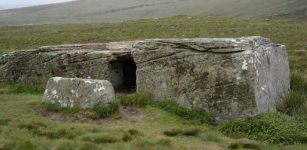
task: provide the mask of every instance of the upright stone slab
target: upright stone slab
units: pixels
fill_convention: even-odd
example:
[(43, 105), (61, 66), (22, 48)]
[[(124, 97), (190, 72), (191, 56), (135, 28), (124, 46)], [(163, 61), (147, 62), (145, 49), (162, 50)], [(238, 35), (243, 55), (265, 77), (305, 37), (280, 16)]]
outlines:
[(137, 85), (138, 91), (147, 92), (162, 100), (171, 99), (176, 101), (183, 106), (191, 109), (207, 111), (215, 116), (218, 121), (222, 121), (232, 119), (244, 118), (268, 111), (275, 111), (281, 100), (281, 96), (287, 93), (290, 87), (290, 74), (287, 54), (285, 46), (274, 44), (268, 39), (260, 37), (243, 37), (245, 38), (231, 39), (158, 39), (141, 41), (134, 45), (135, 51), (132, 53), (137, 64)]
[(50, 78), (47, 84), (43, 99), (44, 101), (62, 106), (63, 107), (71, 107), (78, 106), (82, 108), (91, 108), (99, 104), (108, 104), (114, 101), (115, 97), (114, 90), (112, 85), (109, 81), (105, 80), (94, 80), (88, 79), (70, 78), (54, 77)]

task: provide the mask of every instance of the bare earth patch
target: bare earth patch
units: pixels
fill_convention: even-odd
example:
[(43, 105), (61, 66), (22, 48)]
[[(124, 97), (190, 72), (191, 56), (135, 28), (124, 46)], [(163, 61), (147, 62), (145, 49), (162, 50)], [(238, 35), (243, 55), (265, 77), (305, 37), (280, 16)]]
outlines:
[(146, 118), (145, 115), (139, 108), (127, 106), (122, 106), (119, 108), (119, 112), (122, 119), (130, 121), (140, 121), (145, 119)]
[(94, 124), (98, 125), (107, 123), (111, 121), (113, 119), (119, 120), (134, 121), (141, 121), (145, 119), (147, 117), (146, 116), (142, 110), (138, 108), (129, 106), (121, 106), (119, 109), (119, 116), (116, 116), (112, 118), (92, 119), (87, 118), (83, 115), (79, 114), (81, 115), (72, 116), (67, 114), (65, 114), (58, 112), (51, 111), (40, 108), (33, 108), (32, 111), (41, 116), (49, 118), (54, 121), (61, 122), (70, 122), (85, 123)]

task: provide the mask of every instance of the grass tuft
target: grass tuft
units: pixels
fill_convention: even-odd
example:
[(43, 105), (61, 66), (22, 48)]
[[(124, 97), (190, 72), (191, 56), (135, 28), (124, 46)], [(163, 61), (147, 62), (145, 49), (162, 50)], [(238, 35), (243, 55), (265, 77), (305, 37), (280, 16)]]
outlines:
[(216, 134), (210, 133), (204, 133), (199, 136), (201, 140), (206, 141), (208, 141), (218, 143), (226, 143), (224, 142), (228, 140), (227, 139)]
[(161, 139), (157, 141), (146, 141), (148, 140), (141, 141), (137, 143), (137, 147), (138, 149), (151, 150), (159, 150), (170, 149), (172, 146), (172, 144), (170, 140), (168, 139)]
[(127, 133), (125, 133), (122, 137), (122, 141), (127, 142), (128, 142), (134, 139), (138, 136), (142, 136), (143, 135), (139, 130), (133, 129), (129, 129)]
[(25, 122), (27, 123), (23, 123), (16, 125), (19, 127), (17, 128), (31, 130), (36, 130), (42, 128), (46, 128), (47, 126), (47, 125), (41, 122)]
[(214, 118), (206, 112), (187, 109), (180, 106), (174, 101), (157, 101), (153, 99), (150, 95), (142, 93), (136, 93), (123, 97), (122, 97), (112, 103), (105, 105), (96, 105), (94, 108), (90, 109), (86, 109), (84, 110), (78, 107), (68, 108), (64, 108), (59, 106), (55, 104), (47, 103), (45, 102), (41, 104), (41, 107), (49, 111), (60, 112), (66, 113), (72, 115), (81, 114), (88, 118), (92, 119), (96, 119), (109, 117), (114, 114), (118, 112), (118, 109), (120, 105), (137, 107), (145, 107), (148, 105), (159, 108), (166, 111), (170, 113), (181, 117), (192, 122), (196, 122), (204, 124), (208, 124), (213, 125), (214, 123)]
[(199, 135), (200, 130), (198, 129), (187, 129), (189, 130), (184, 130), (184, 132), (182, 134), (186, 136), (194, 136), (195, 137)]
[(9, 140), (0, 139), (0, 150), (10, 150), (14, 148), (16, 144), (15, 141)]
[(128, 132), (130, 135), (135, 136), (143, 135), (139, 130), (133, 129), (129, 129)]
[(64, 138), (69, 139), (73, 139), (78, 136), (77, 134), (72, 131), (68, 130), (64, 128), (62, 128), (53, 130), (52, 129), (48, 130), (37, 130), (39, 131), (35, 134), (37, 135), (44, 136), (50, 139), (60, 139)]
[(44, 92), (44, 87), (42, 86), (30, 86), (22, 84), (18, 84), (4, 83), (0, 83), (0, 94), (33, 94), (37, 95), (38, 94), (43, 94)]
[(45, 137), (49, 139), (60, 139), (64, 138), (69, 139), (73, 139), (78, 136), (82, 134), (82, 133), (76, 131), (75, 132), (73, 128), (67, 128), (61, 127), (63, 128), (54, 127), (50, 127), (43, 123), (39, 122), (31, 122), (27, 123), (24, 123), (18, 124), (18, 128), (28, 130), (31, 134), (36, 136)]
[(82, 140), (89, 142), (95, 143), (97, 144), (110, 143), (114, 143), (120, 141), (116, 138), (108, 135), (92, 134), (91, 135), (87, 135), (82, 138)]
[(305, 139), (307, 138), (306, 129), (301, 128), (295, 120), (288, 117), (284, 115), (277, 113), (265, 113), (255, 117), (249, 118), (245, 120), (234, 121), (230, 121), (223, 124), (218, 129), (223, 133), (229, 136), (237, 138), (246, 137), (250, 139), (272, 143), (279, 144), (287, 144), (306, 143)]
[(258, 142), (247, 139), (240, 139), (236, 141), (230, 144), (229, 144), (228, 148), (231, 149), (242, 149), (257, 150), (261, 150), (263, 146), (259, 143)]
[(177, 129), (173, 129), (169, 131), (164, 131), (163, 134), (167, 136), (174, 137), (180, 135), (182, 132), (182, 130)]
[(0, 139), (0, 150), (34, 150), (38, 149), (36, 147), (31, 141), (23, 139), (19, 139), (14, 141), (10, 140), (4, 140)]
[[(99, 150), (99, 149), (95, 143), (90, 143), (86, 142), (82, 143), (70, 142), (66, 141), (62, 141), (60, 142), (55, 146), (49, 149), (56, 150)], [(49, 148), (44, 148), (47, 149)]]
[[(285, 114), (275, 113), (264, 113), (254, 117), (241, 121), (230, 121), (220, 126), (219, 129), (225, 134), (229, 136), (238, 138), (245, 137), (256, 140), (279, 144), (286, 144), (307, 143), (307, 92), (307, 82), (304, 78), (304, 75), (298, 72), (293, 72), (291, 79), (291, 90), (289, 94), (285, 97), (284, 102), (282, 106), (278, 108), (280, 112)], [(235, 146), (236, 144), (232, 145)]]
[(123, 106), (128, 106), (141, 107), (145, 107), (152, 101), (153, 101), (152, 95), (151, 97), (150, 95), (143, 93), (134, 93), (136, 94), (132, 94), (121, 98), (120, 101)]
[(284, 103), (279, 110), (284, 113), (294, 116), (307, 116), (307, 82), (304, 78), (304, 75), (301, 73), (297, 72), (293, 72), (292, 74), (291, 81), (291, 90), (289, 94), (285, 97)]
[(169, 131), (164, 131), (163, 134), (167, 136), (173, 137), (178, 136), (190, 136), (197, 137), (199, 134), (200, 130), (198, 129), (188, 129), (184, 130), (180, 129), (173, 129)]
[(5, 126), (9, 124), (10, 121), (11, 123), (12, 119), (8, 118), (0, 118), (0, 126)]
[(151, 106), (157, 107), (168, 112), (179, 116), (185, 119), (199, 122), (203, 124), (207, 124), (211, 125), (215, 124), (214, 118), (212, 116), (205, 112), (201, 111), (197, 111), (184, 108), (178, 105), (175, 101), (171, 101), (167, 100), (168, 101), (153, 101), (151, 104)]
[(115, 102), (108, 104), (100, 104), (90, 109), (83, 109), (77, 106), (70, 108), (62, 107), (56, 104), (48, 103), (49, 102), (44, 102), (40, 104), (40, 107), (48, 111), (64, 113), (64, 114), (68, 114), (72, 116), (83, 115), (87, 118), (93, 119), (97, 119), (109, 117), (114, 114), (118, 112), (119, 104), (119, 102), (115, 101)]
[(229, 149), (233, 149), (236, 150), (241, 148), (241, 146), (237, 143), (231, 143), (228, 147)]
[(122, 137), (122, 141), (127, 142), (132, 141), (134, 137), (131, 135), (127, 133), (125, 133)]
[(92, 110), (97, 114), (99, 118), (105, 118), (110, 116), (118, 112), (119, 106), (120, 105), (118, 101), (115, 101), (115, 102), (108, 104), (104, 104), (96, 105)]
[(17, 142), (14, 148), (14, 149), (18, 150), (22, 150), (20, 149), (25, 150), (36, 150), (36, 149), (35, 145), (31, 142), (27, 140), (23, 140), (25, 141), (21, 141)]

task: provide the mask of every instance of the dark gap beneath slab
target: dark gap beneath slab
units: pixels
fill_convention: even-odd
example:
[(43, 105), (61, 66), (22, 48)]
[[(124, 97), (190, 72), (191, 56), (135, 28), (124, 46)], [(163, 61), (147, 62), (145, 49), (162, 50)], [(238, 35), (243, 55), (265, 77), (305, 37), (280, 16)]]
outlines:
[(136, 92), (136, 86), (137, 88), (136, 81), (136, 73), (137, 67), (135, 62), (134, 61), (133, 57), (129, 56), (120, 56), (122, 57), (118, 57), (117, 60), (111, 61), (110, 63), (111, 77), (111, 81), (115, 89), (116, 95), (124, 95)]

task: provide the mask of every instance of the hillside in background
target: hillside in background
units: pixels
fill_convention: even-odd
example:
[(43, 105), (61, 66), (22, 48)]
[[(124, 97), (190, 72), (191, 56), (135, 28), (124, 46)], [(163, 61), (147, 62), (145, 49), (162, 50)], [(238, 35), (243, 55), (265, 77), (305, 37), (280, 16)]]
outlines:
[[(109, 105), (102, 105), (93, 109), (80, 110), (77, 106), (68, 110), (41, 102), (46, 85), (32, 86), (0, 82), (0, 150), (20, 150), (46, 149), (59, 150), (102, 150), (116, 149), (139, 150), (199, 150), (245, 149), (254, 150), (306, 150), (307, 144), (307, 24), (306, 10), (307, 0), (142, 0), (81, 0), (73, 2), (32, 7), (12, 10), (0, 11), (0, 68), (5, 66), (6, 56), (18, 51), (37, 48), (41, 46), (51, 45), (81, 43), (95, 43), (163, 38), (215, 38), (251, 36), (261, 36), (269, 38), (275, 43), (282, 44), (287, 47), (292, 75), (291, 76), (291, 90), (284, 98), (284, 102), (278, 109), (277, 113), (265, 113), (243, 120), (232, 121), (217, 125), (212, 122), (211, 117), (202, 112), (185, 109), (173, 102), (162, 100), (156, 100), (143, 93), (136, 93), (131, 95), (120, 97), (113, 103)], [(16, 61), (12, 67), (21, 65), (22, 61)], [(13, 73), (19, 74), (23, 71), (15, 69)], [(0, 75), (8, 76), (1, 71)], [(20, 69), (28, 69), (26, 66)]]
[(221, 0), (157, 0), (153, 1), (149, 0), (81, 0), (77, 1), (59, 4), (46, 5), (33, 7), (0, 11), (0, 25), (15, 25), (38, 24), (69, 23), (105, 22), (113, 22), (146, 18), (157, 18), (178, 15), (207, 16), (222, 16), (231, 17), (254, 18), (264, 19), (265, 18), (292, 19), (306, 20), (307, 1), (303, 0)]
[(96, 43), (118, 41), (123, 41), (143, 39), (154, 38), (170, 38), (215, 37), (221, 38), (226, 37), (230, 37), (253, 36), (257, 35), (270, 38), (276, 43), (278, 43), (286, 45), (289, 53), (291, 66), (292, 71), (297, 70), (305, 72), (307, 80), (306, 67), (307, 69), (307, 27), (305, 23), (282, 21), (267, 21), (251, 20), (231, 19), (215, 17), (199, 17), (177, 16), (176, 17), (162, 18), (158, 20), (154, 19), (148, 19), (132, 21), (128, 21), (120, 23), (84, 24), (54, 25), (21, 26), (5, 27), (0, 27), (0, 55), (13, 51), (36, 48), (41, 46), (62, 44), (83, 43)]

